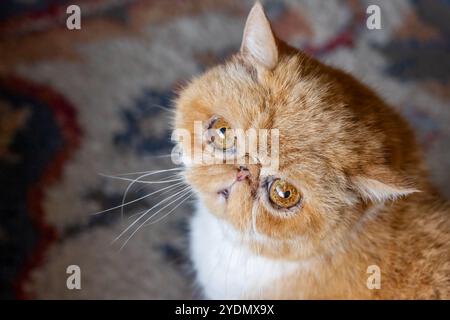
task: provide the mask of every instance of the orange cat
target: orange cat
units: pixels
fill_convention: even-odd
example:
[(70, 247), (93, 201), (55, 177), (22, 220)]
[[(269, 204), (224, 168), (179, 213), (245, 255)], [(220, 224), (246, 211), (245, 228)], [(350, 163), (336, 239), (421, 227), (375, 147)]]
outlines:
[[(279, 129), (279, 167), (275, 170), (256, 162), (251, 164), (246, 154), (244, 164), (204, 164), (186, 160), (185, 176), (198, 195), (197, 207), (191, 223), (191, 253), (199, 284), (208, 298), (330, 299), (424, 299), (450, 299), (450, 206), (438, 197), (429, 183), (419, 150), (411, 130), (400, 116), (367, 87), (346, 73), (323, 64), (286, 44), (275, 37), (261, 5), (256, 3), (249, 15), (244, 32), (241, 50), (226, 63), (213, 68), (194, 80), (181, 92), (176, 104), (175, 128), (187, 128), (199, 144), (192, 143), (194, 151), (209, 152), (213, 150), (228, 153), (235, 152), (234, 141), (225, 134), (233, 129)], [(216, 130), (218, 134), (202, 143), (202, 136), (194, 133), (194, 121), (202, 121), (206, 129)]]

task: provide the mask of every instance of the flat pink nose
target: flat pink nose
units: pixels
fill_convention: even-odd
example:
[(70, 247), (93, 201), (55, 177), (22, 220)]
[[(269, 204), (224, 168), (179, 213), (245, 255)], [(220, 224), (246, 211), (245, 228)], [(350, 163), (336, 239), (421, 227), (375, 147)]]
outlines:
[(246, 178), (250, 176), (250, 172), (246, 167), (242, 166), (238, 169), (238, 171), (236, 179), (238, 181), (242, 181), (246, 179)]

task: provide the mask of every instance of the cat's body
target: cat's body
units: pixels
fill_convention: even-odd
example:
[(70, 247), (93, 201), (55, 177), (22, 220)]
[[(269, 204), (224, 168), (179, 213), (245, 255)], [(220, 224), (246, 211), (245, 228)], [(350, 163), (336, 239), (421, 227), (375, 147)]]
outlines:
[[(261, 256), (244, 245), (240, 235), (230, 226), (216, 218), (199, 202), (191, 222), (191, 255), (197, 275), (197, 279), (207, 297), (213, 299), (399, 299), (450, 299), (449, 291), (450, 285), (450, 236), (448, 232), (450, 225), (448, 217), (449, 205), (437, 199), (425, 199), (421, 194), (404, 201), (399, 201), (396, 205), (380, 206), (373, 209), (364, 224), (373, 229), (371, 235), (381, 235), (368, 240), (362, 228), (348, 235), (348, 242), (341, 248), (327, 255), (305, 260), (286, 260), (272, 259)], [(376, 265), (382, 270), (380, 287), (369, 289), (366, 283), (372, 273), (367, 271), (369, 265)]]
[[(285, 44), (274, 36), (260, 4), (256, 4), (248, 18), (240, 52), (224, 64), (211, 69), (184, 88), (177, 101), (175, 128), (189, 130), (192, 143), (182, 145), (184, 152), (191, 147), (203, 154), (215, 152), (237, 155), (233, 129), (279, 129), (279, 168), (267, 167), (258, 155), (252, 158), (247, 152), (238, 163), (208, 164), (185, 160), (185, 177), (198, 195), (198, 205), (191, 224), (191, 254), (198, 281), (207, 298), (362, 298), (450, 298), (450, 206), (437, 196), (429, 181), (419, 148), (407, 123), (371, 90), (348, 74), (325, 65)], [(212, 136), (194, 132), (194, 121), (202, 121), (205, 131), (210, 129), (218, 134)], [(267, 149), (275, 149), (274, 142), (270, 141)]]

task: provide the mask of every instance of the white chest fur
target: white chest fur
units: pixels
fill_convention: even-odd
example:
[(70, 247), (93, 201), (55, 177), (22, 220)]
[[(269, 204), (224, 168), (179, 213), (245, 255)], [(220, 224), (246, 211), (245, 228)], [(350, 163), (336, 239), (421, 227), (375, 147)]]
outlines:
[(210, 213), (199, 201), (191, 223), (190, 245), (191, 257), (197, 273), (197, 280), (201, 286), (207, 298), (214, 299), (224, 299), (257, 298), (267, 294), (266, 290), (273, 287), (274, 282), (283, 277), (287, 276), (299, 267), (298, 263), (270, 259), (254, 254), (240, 243), (240, 238), (236, 231), (225, 222), (219, 220)]

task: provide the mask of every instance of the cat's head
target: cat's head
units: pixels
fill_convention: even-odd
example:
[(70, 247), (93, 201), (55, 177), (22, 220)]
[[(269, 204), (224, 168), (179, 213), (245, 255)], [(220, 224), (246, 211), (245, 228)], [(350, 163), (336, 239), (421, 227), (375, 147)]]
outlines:
[[(194, 79), (181, 91), (176, 103), (175, 128), (189, 130), (192, 140), (190, 145), (194, 151), (234, 153), (233, 140), (223, 133), (231, 129), (279, 129), (278, 168), (251, 162), (231, 164), (205, 164), (186, 159), (185, 177), (209, 211), (230, 225), (252, 245), (262, 252), (273, 255), (313, 255), (324, 250), (354, 229), (368, 207), (405, 196), (420, 188), (419, 170), (421, 163), (413, 136), (405, 123), (371, 91), (348, 74), (325, 65), (299, 51), (288, 46), (274, 35), (261, 5), (256, 3), (247, 19), (240, 51), (223, 64), (215, 67)], [(211, 129), (219, 134), (207, 136), (203, 142), (204, 132), (194, 132), (195, 121), (202, 121), (203, 130)], [(268, 150), (274, 149), (273, 141), (268, 139)]]

